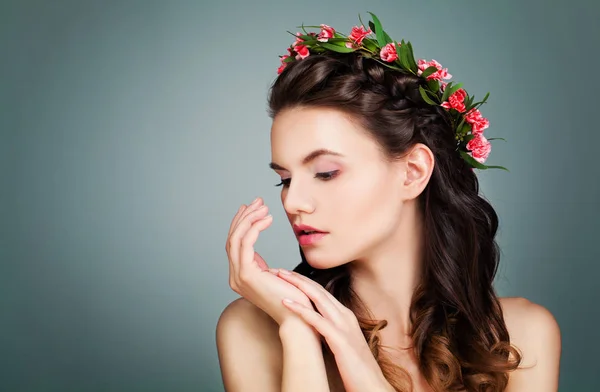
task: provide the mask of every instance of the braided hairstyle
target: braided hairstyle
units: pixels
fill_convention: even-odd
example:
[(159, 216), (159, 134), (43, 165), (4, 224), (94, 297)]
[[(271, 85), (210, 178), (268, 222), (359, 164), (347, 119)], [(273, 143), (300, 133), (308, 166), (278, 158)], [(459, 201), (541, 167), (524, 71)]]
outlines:
[[(498, 217), (492, 206), (479, 193), (478, 179), (473, 171), (457, 152), (455, 136), (445, 109), (425, 103), (419, 92), (423, 78), (389, 69), (376, 61), (356, 53), (325, 52), (289, 64), (272, 85), (268, 100), (270, 117), (274, 118), (283, 109), (295, 107), (311, 107), (332, 108), (345, 112), (358, 122), (380, 145), (388, 158), (399, 157), (417, 142), (430, 147), (435, 157), (435, 165), (429, 182), (419, 197), (418, 204), (424, 219), (424, 242), (423, 279), (414, 294), (411, 306), (412, 338), (420, 370), (435, 391), (502, 391), (507, 387), (508, 372), (517, 368), (521, 361), (521, 354), (511, 343), (500, 305), (493, 288), (493, 281), (499, 263), (499, 250), (495, 238), (498, 226)], [(344, 305), (354, 311), (372, 352), (390, 383), (399, 391), (410, 391), (412, 384), (407, 372), (392, 364), (380, 349), (379, 331), (386, 326), (386, 320), (372, 320), (369, 312), (352, 289), (352, 280), (347, 265), (322, 270), (311, 267), (300, 249), (302, 261), (294, 270), (321, 284)], [(333, 359), (330, 350), (324, 345), (325, 361)]]

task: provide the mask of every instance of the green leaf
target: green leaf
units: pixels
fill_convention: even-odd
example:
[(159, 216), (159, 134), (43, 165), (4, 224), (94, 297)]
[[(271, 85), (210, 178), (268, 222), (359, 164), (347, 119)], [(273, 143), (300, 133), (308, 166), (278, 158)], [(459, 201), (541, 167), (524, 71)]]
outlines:
[(462, 87), (462, 83), (458, 83), (455, 85), (447, 85), (444, 91), (442, 98), (442, 102), (446, 101), (452, 94)]
[(399, 56), (400, 62), (403, 68), (407, 70), (410, 70), (410, 65), (408, 61), (407, 54), (408, 56), (407, 50), (408, 50), (404, 44), (403, 40), (401, 45), (400, 45), (396, 42), (394, 42), (394, 44)]
[(375, 14), (368, 12), (372, 17), (374, 26), (372, 28), (376, 34), (377, 40), (381, 48), (387, 44), (381, 23)]
[(344, 46), (340, 46), (332, 44), (320, 42), (319, 45), (325, 48), (335, 52), (342, 53), (348, 53), (356, 51), (354, 50), (356, 49), (350, 48), (348, 48)]
[(306, 26), (303, 25), (303, 22), (301, 28), (307, 35), (307, 32), (305, 28)]
[(464, 160), (468, 163), (473, 167), (484, 170), (492, 168), (496, 168), (508, 171), (510, 171), (504, 167), (500, 166), (488, 166), (481, 163), (477, 161), (471, 156), (466, 152), (461, 150), (460, 153)]
[(372, 57), (372, 59), (385, 66), (391, 69), (392, 69), (403, 72), (403, 69), (399, 67), (396, 67), (379, 59), (375, 57)]
[(486, 166), (487, 169), (494, 168), (505, 170), (505, 171), (510, 172), (508, 169), (502, 166), (495, 166), (489, 165), (491, 166)]
[[(437, 92), (439, 91), (440, 87), (439, 81), (431, 79), (433, 80), (427, 80), (428, 87), (430, 91), (438, 93)], [(443, 100), (442, 101), (443, 103)]]
[(476, 168), (483, 169), (487, 169), (487, 166), (477, 161), (470, 155), (466, 152), (461, 150), (460, 154), (464, 160), (472, 166)]
[(426, 102), (431, 105), (439, 105), (431, 99), (425, 89), (424, 90), (422, 86), (419, 86), (419, 89), (421, 96), (425, 102)]
[(318, 41), (317, 40), (316, 37), (304, 35), (297, 37), (303, 40), (304, 41), (300, 43), (303, 45), (311, 45)]
[(368, 25), (371, 30), (371, 31), (375, 32), (376, 31), (374, 23), (371, 20), (370, 22), (369, 20)]
[[(410, 56), (409, 49), (404, 40), (401, 40), (400, 46), (395, 49), (399, 50), (399, 52), (401, 56), (401, 60), (407, 70), (412, 70), (411, 67), (411, 63), (409, 59)], [(396, 45), (398, 45), (397, 42)]]
[(418, 73), (418, 66), (414, 58), (414, 55), (411, 43), (407, 40), (406, 44), (408, 48), (408, 59), (411, 71), (414, 73)]
[(465, 108), (466, 108), (465, 112), (468, 112), (471, 108), (472, 102), (473, 104), (474, 96), (468, 96), (466, 100), (465, 101)]
[(457, 128), (458, 131), (457, 132), (462, 135), (467, 135), (471, 130), (471, 125), (468, 123), (464, 121), (459, 122), (459, 126)]
[(438, 70), (435, 66), (431, 66), (427, 68), (426, 68), (421, 75), (421, 77), (426, 78), (430, 75), (438, 71)]
[(359, 12), (358, 17), (360, 22), (362, 26), (362, 27), (366, 29), (366, 27), (363, 22), (361, 16)]
[(384, 31), (383, 30), (384, 38), (385, 41), (387, 43), (385, 44), (390, 43), (394, 42), (388, 34)]
[(489, 92), (488, 92), (482, 101), (476, 102), (478, 103), (473, 104), (473, 108), (477, 108), (481, 106), (482, 104), (486, 103), (487, 99), (489, 96)]
[(363, 46), (367, 49), (379, 55), (380, 49), (379, 47), (378, 49), (377, 43), (375, 40), (367, 38), (365, 38), (362, 42)]
[[(347, 38), (330, 38), (325, 42), (340, 46), (345, 46), (345, 43), (349, 41), (348, 40)], [(319, 44), (323, 42), (318, 41), (319, 43)], [(364, 41), (363, 42), (364, 44)]]

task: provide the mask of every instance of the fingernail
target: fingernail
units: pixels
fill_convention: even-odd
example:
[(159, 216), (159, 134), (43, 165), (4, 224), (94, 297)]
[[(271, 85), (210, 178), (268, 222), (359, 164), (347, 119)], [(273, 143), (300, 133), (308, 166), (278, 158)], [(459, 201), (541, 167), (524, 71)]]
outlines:
[(292, 273), (289, 271), (284, 269), (280, 269), (280, 273), (287, 275), (291, 275)]
[(254, 202), (253, 200), (251, 204), (254, 204), (258, 202), (259, 201), (259, 197), (258, 196), (255, 200), (254, 198)]
[(286, 298), (282, 301), (289, 304), (293, 304), (295, 302), (290, 299)]

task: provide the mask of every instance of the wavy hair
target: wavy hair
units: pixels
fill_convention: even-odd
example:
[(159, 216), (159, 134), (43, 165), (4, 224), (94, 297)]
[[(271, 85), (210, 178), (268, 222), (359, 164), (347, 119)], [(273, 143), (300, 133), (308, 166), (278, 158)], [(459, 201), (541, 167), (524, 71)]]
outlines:
[[(414, 143), (422, 143), (431, 149), (435, 158), (435, 165), (429, 182), (417, 199), (424, 221), (424, 244), (423, 277), (413, 296), (410, 314), (412, 325), (411, 335), (420, 370), (435, 391), (504, 391), (508, 381), (508, 372), (518, 368), (522, 355), (510, 342), (501, 307), (493, 287), (493, 281), (499, 264), (499, 249), (495, 239), (498, 226), (498, 216), (489, 202), (479, 195), (479, 184), (476, 175), (457, 152), (454, 132), (444, 109), (424, 102), (417, 87), (425, 82), (422, 78), (393, 70), (372, 59), (353, 53), (343, 54), (328, 52), (290, 63), (271, 86), (268, 101), (268, 112), (272, 119), (284, 109), (296, 107), (313, 107), (332, 108), (345, 112), (362, 126), (379, 143), (388, 159), (400, 158)], [(311, 268), (300, 248), (302, 261), (294, 270), (321, 284), (344, 305), (354, 311), (367, 341), (386, 378), (397, 391), (411, 391), (412, 383), (407, 372), (392, 363), (382, 350), (378, 332), (388, 324), (385, 320), (374, 320), (369, 311), (353, 290), (348, 264), (324, 270)], [(325, 362), (333, 359), (328, 347), (323, 344)]]

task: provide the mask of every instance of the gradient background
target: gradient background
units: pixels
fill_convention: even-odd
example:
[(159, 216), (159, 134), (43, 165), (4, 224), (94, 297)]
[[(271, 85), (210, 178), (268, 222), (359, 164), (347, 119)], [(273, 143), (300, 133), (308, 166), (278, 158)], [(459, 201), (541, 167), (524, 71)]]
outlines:
[(497, 286), (502, 296), (524, 296), (547, 307), (556, 316), (564, 336), (560, 391), (598, 391), (599, 264), (600, 174), (597, 163), (599, 141), (597, 78), (600, 6), (584, 0), (547, 1), (270, 1), (2, 1), (0, 8), (1, 78), (0, 203), (0, 391), (223, 391), (213, 332), (221, 310), (237, 296), (228, 286), (228, 263), (224, 249), (228, 226), (239, 205), (262, 195), (275, 217), (272, 227), (262, 234), (256, 247), (272, 266), (291, 268), (299, 261), (297, 246), (280, 204), (276, 176), (270, 169), (269, 120), (265, 110), (267, 91), (276, 74), (279, 58), (294, 38), (286, 32), (301, 24), (328, 24), (345, 33), (370, 11), (378, 15), (390, 36), (412, 41), (416, 56), (440, 61), (469, 92), (481, 98), (489, 90), (492, 96), (482, 110), (492, 123), (486, 135), (506, 138), (508, 142), (496, 141), (488, 163), (504, 165), (512, 171), (479, 171), (483, 194), (495, 205), (501, 220), (498, 240), (503, 251)]

